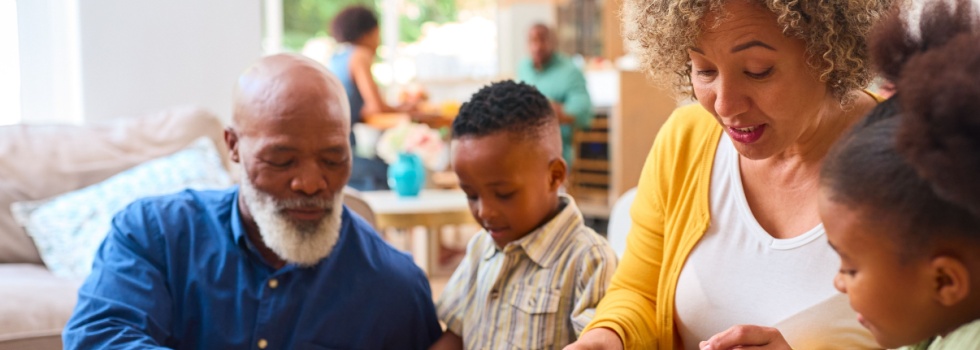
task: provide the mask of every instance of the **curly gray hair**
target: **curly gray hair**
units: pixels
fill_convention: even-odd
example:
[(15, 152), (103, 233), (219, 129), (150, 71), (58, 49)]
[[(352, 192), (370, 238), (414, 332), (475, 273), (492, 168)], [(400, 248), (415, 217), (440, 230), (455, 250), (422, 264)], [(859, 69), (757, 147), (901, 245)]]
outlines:
[[(848, 92), (866, 87), (873, 77), (869, 61), (868, 36), (874, 23), (885, 14), (892, 0), (748, 0), (775, 13), (785, 35), (800, 38), (806, 42), (807, 64), (819, 73), (821, 81), (826, 82), (831, 92), (844, 103), (849, 100)], [(623, 6), (623, 32), (630, 48), (639, 58), (642, 65), (654, 79), (685, 93), (691, 95), (690, 77), (691, 69), (686, 48), (693, 46), (702, 28), (702, 20), (707, 13), (720, 13), (725, 0), (625, 0)]]

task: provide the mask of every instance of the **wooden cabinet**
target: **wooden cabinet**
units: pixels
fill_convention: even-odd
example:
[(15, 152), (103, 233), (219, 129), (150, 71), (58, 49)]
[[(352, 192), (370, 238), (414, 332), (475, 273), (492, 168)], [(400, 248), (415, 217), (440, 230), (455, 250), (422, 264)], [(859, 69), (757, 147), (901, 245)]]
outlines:
[(620, 71), (616, 82), (620, 94), (613, 107), (607, 110), (597, 110), (596, 118), (590, 130), (577, 130), (573, 139), (576, 157), (571, 170), (569, 191), (576, 199), (584, 215), (596, 218), (608, 218), (611, 207), (621, 195), (638, 184), (639, 177), (655, 137), (663, 124), (677, 106), (677, 101), (671, 93), (655, 86), (642, 72)]

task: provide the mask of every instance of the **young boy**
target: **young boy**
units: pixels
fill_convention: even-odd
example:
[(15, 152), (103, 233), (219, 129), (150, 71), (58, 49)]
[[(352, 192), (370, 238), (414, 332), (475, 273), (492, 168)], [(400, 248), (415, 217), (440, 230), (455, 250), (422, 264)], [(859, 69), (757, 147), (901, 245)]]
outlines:
[(472, 214), (483, 229), (468, 244), (466, 256), (449, 281), (437, 304), (438, 315), (448, 329), (432, 349), (559, 349), (574, 341), (593, 316), (595, 307), (604, 294), (617, 263), (615, 254), (606, 240), (584, 225), (581, 214), (572, 198), (559, 192), (568, 170), (563, 158), (558, 120), (545, 97), (532, 86), (504, 80), (484, 87), (462, 106), (453, 124), (452, 161), (462, 189), (466, 193)]
[(881, 346), (888, 348), (911, 345), (910, 349), (980, 349), (980, 181), (980, 86), (975, 82), (980, 73), (980, 19), (967, 0), (960, 0), (955, 12), (937, 0), (922, 13), (920, 37), (912, 40), (898, 15), (880, 29), (875, 58), (887, 78), (895, 82), (898, 94), (880, 105), (837, 144), (822, 168), (820, 209), (829, 241), (841, 258), (841, 271), (833, 283), (848, 296), (861, 324), (868, 328)]

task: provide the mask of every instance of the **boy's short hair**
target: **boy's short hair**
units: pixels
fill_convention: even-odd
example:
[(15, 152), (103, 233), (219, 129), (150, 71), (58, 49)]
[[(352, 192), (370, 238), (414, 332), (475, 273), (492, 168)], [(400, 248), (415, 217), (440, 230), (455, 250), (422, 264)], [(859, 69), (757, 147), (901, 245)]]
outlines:
[(516, 136), (532, 138), (540, 135), (542, 131), (549, 127), (557, 128), (557, 119), (547, 98), (531, 85), (507, 80), (490, 84), (482, 88), (472, 96), (470, 100), (462, 105), (459, 112), (452, 125), (452, 138), (456, 139), (473, 136), (480, 137), (503, 132), (509, 132)]

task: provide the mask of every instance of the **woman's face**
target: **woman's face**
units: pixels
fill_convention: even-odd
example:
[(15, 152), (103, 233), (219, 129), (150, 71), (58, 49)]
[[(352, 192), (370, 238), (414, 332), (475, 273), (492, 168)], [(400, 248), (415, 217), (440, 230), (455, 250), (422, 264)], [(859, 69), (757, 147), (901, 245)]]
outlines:
[(777, 22), (776, 15), (769, 10), (743, 0), (732, 0), (725, 4), (720, 19), (715, 12), (708, 13), (703, 21), (703, 30), (695, 44), (689, 51), (692, 66), (691, 79), (693, 90), (698, 100), (723, 126), (741, 155), (750, 159), (764, 159), (789, 151), (794, 144), (806, 142), (816, 128), (819, 114), (824, 107), (836, 104), (826, 85), (820, 81), (816, 73), (806, 64), (805, 41), (785, 36)]
[(375, 51), (381, 44), (380, 27), (376, 27), (370, 31), (363, 35), (357, 44), (367, 47)]

